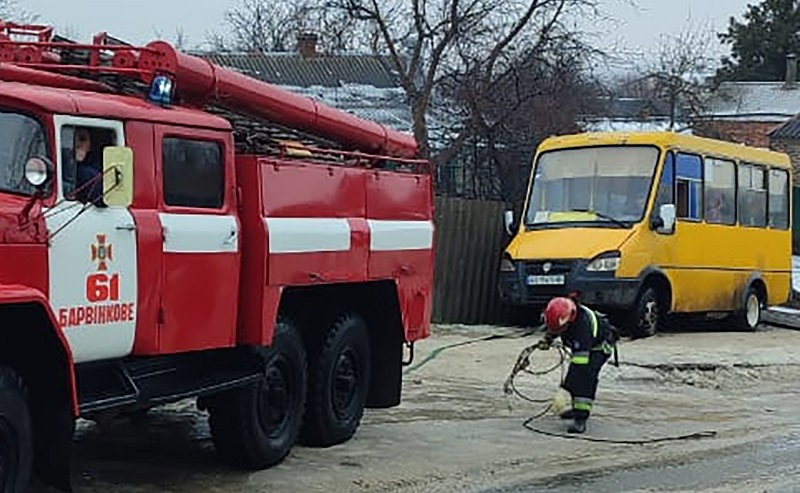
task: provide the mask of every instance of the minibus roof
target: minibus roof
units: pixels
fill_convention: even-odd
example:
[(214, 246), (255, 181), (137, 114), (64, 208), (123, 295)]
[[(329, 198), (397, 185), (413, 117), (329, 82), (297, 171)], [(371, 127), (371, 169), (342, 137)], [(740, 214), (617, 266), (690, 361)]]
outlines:
[(618, 145), (654, 145), (664, 149), (672, 149), (705, 155), (785, 168), (791, 168), (791, 161), (788, 155), (762, 148), (753, 147), (740, 144), (672, 132), (599, 132), (550, 137), (540, 144), (538, 151), (540, 153), (565, 148), (573, 148)]

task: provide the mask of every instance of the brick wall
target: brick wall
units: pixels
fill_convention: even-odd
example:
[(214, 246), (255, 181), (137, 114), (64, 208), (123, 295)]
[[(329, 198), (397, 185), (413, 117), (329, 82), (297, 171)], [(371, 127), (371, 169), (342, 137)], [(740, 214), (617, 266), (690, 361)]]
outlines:
[(698, 136), (712, 138), (744, 144), (757, 147), (770, 148), (770, 143), (768, 133), (777, 127), (780, 123), (770, 122), (736, 121), (697, 121), (693, 127), (693, 134)]
[(788, 154), (791, 160), (793, 167), (794, 190), (793, 205), (793, 254), (797, 255), (800, 254), (800, 217), (798, 217), (798, 211), (800, 207), (800, 200), (798, 188), (800, 184), (800, 139), (772, 139), (770, 147), (774, 150)]
[(794, 182), (795, 186), (800, 185), (800, 140), (794, 139), (772, 139), (770, 146), (771, 149), (788, 154), (790, 157), (793, 167)]

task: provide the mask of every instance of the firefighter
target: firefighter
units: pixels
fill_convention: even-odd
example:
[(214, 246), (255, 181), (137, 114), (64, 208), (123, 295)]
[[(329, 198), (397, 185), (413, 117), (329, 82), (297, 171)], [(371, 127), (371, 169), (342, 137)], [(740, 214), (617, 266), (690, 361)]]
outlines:
[(538, 344), (539, 349), (547, 350), (556, 338), (561, 337), (563, 344), (571, 350), (571, 359), (569, 368), (562, 387), (572, 395), (572, 408), (562, 413), (560, 418), (573, 420), (567, 431), (571, 433), (583, 433), (594, 402), (600, 372), (603, 366), (614, 352), (619, 332), (606, 318), (571, 298), (558, 297), (550, 300), (544, 312), (543, 316), (547, 332), (545, 336)]
[(91, 134), (88, 128), (84, 127), (78, 127), (75, 132), (74, 142), (75, 159), (77, 167), (77, 197), (81, 202), (86, 203), (90, 202), (99, 207), (104, 207), (103, 196), (103, 185), (102, 180), (103, 166), (102, 159), (97, 151), (92, 146)]

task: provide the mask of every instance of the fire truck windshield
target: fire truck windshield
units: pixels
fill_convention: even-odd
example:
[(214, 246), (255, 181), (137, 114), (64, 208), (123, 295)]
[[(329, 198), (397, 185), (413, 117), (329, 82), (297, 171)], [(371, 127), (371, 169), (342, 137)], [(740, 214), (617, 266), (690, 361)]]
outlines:
[(44, 127), (39, 121), (32, 117), (24, 114), (0, 109), (0, 154), (0, 192), (29, 195), (34, 194), (35, 188), (25, 179), (25, 165), (30, 158), (37, 157), (49, 157), (46, 132)]

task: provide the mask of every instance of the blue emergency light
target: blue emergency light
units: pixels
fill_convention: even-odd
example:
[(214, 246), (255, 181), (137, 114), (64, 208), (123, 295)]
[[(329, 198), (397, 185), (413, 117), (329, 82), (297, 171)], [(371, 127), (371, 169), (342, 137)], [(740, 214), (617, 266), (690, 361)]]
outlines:
[(160, 75), (154, 78), (152, 82), (148, 98), (150, 102), (164, 106), (171, 106), (174, 95), (175, 84), (168, 76)]

